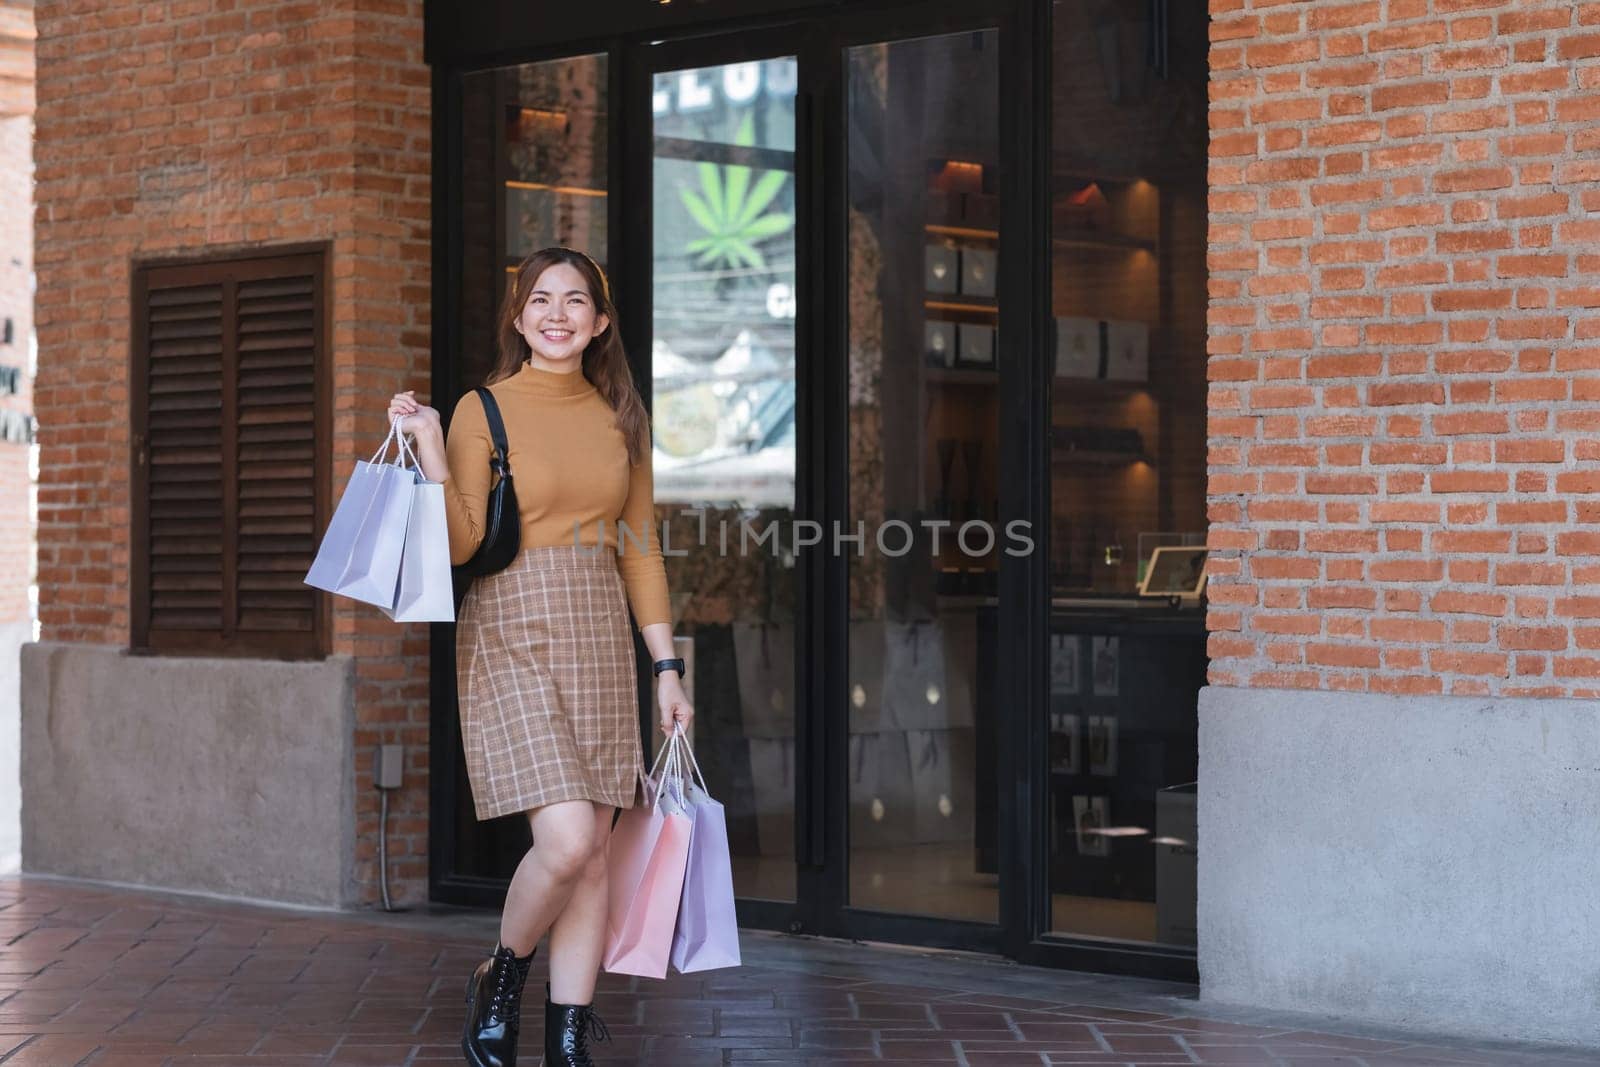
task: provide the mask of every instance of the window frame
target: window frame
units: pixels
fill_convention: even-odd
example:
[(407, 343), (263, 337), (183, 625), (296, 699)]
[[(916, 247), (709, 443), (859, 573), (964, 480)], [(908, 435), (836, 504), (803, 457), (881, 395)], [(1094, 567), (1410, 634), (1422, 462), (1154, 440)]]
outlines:
[[(130, 273), (130, 338), (127, 389), (129, 404), (129, 653), (140, 655), (249, 657), (280, 660), (321, 659), (329, 654), (332, 603), (325, 594), (313, 590), (310, 631), (239, 630), (236, 625), (238, 593), (237, 502), (238, 495), (237, 422), (238, 334), (229, 295), (238, 283), (298, 275), (312, 277), (313, 532), (319, 538), (330, 515), (332, 420), (329, 283), (331, 242), (314, 242), (132, 261)], [(221, 447), (223, 584), (220, 628), (215, 631), (151, 628), (150, 485), (147, 438), (149, 430), (149, 301), (152, 294), (165, 288), (215, 283), (224, 286), (222, 374), (223, 407)]]

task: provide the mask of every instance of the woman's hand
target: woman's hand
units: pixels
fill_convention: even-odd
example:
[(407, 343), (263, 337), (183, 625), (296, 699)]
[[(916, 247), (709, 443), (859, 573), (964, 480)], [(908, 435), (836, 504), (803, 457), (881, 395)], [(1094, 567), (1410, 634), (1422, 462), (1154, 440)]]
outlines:
[(425, 433), (437, 432), (441, 425), (439, 412), (430, 406), (418, 404), (413, 390), (397, 394), (392, 398), (387, 411), (388, 419), (391, 425), (397, 418), (401, 420), (400, 432), (420, 437)]
[(671, 736), (675, 724), (681, 725), (686, 735), (694, 717), (694, 710), (684, 693), (681, 682), (674, 671), (668, 670), (657, 676), (657, 700), (660, 711), (660, 728), (664, 735)]

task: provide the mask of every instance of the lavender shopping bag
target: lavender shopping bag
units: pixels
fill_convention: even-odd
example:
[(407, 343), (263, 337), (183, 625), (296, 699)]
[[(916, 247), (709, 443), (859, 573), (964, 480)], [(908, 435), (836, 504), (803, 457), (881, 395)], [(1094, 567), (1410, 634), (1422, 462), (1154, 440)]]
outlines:
[(681, 974), (741, 964), (730, 856), (723, 805), (710, 796), (686, 739), (681, 750), (693, 769), (694, 778), (684, 786), (685, 801), (693, 819), (684, 881), (672, 943), (671, 963)]
[(606, 971), (661, 979), (666, 975), (690, 841), (691, 819), (683, 807), (681, 781), (676, 769), (677, 734), (663, 747), (656, 763), (667, 762), (659, 778), (641, 778), (642, 795), (634, 807), (624, 810), (610, 837), (608, 858), (610, 871), (608, 928), (603, 963)]
[(396, 420), (380, 448), (369, 461), (357, 463), (304, 581), (309, 585), (384, 608), (394, 607), (401, 561), (417, 474), (401, 464), (399, 455), (393, 463), (384, 461), (390, 442), (400, 437)]

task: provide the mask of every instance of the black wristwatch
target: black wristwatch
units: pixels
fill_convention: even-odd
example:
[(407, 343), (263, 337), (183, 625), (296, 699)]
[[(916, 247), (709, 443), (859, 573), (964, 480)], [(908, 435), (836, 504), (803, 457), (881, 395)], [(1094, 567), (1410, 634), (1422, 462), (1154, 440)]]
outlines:
[(669, 658), (655, 661), (653, 665), (653, 674), (658, 677), (664, 670), (676, 670), (681, 681), (685, 672), (685, 661), (681, 658)]

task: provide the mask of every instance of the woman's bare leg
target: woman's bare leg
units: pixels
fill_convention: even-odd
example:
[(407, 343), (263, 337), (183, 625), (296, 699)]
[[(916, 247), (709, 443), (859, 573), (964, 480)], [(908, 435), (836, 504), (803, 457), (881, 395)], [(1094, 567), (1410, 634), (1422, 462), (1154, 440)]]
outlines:
[(608, 908), (607, 846), (615, 808), (593, 803), (593, 835), (590, 856), (577, 885), (551, 927), (549, 956), (551, 983), (550, 999), (557, 1004), (587, 1005), (592, 1003), (606, 935)]
[(594, 850), (595, 824), (594, 805), (586, 799), (554, 803), (531, 810), (528, 814), (534, 844), (522, 858), (509, 886), (501, 922), (500, 942), (521, 957), (531, 952), (561, 912), (586, 873)]

